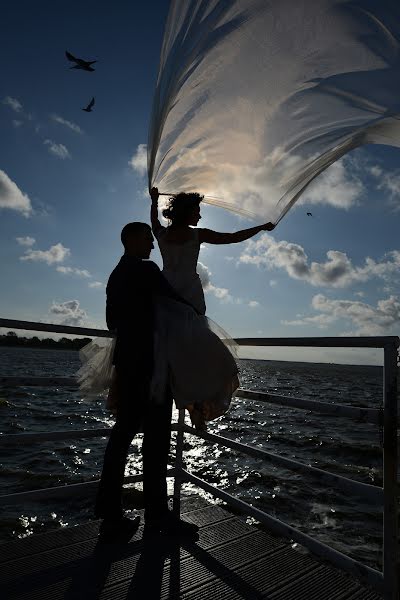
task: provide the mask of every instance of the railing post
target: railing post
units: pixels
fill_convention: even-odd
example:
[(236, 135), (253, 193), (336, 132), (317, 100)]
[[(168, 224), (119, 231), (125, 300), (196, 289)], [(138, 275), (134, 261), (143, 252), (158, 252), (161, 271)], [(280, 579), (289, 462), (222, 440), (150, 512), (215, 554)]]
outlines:
[(397, 345), (392, 342), (384, 346), (384, 367), (383, 396), (384, 408), (383, 463), (384, 504), (383, 527), (383, 572), (384, 578), (385, 600), (397, 600), (399, 596), (398, 555), (398, 502), (397, 479), (398, 458), (397, 445), (397, 360), (398, 354)]
[(185, 420), (185, 409), (179, 409), (178, 427), (177, 432), (176, 445), (175, 468), (174, 490), (173, 495), (173, 511), (178, 518), (180, 515), (180, 496), (182, 480), (183, 462), (183, 452), (184, 432), (183, 428)]

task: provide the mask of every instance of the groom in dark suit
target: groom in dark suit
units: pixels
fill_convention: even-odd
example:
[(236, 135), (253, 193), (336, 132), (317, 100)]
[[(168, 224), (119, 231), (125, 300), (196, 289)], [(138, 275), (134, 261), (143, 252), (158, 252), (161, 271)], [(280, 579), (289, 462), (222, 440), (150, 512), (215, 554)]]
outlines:
[(108, 328), (117, 334), (113, 362), (115, 366), (117, 399), (116, 422), (112, 429), (105, 453), (103, 469), (96, 501), (95, 513), (97, 518), (102, 518), (101, 533), (107, 540), (116, 539), (121, 532), (138, 527), (139, 517), (133, 520), (124, 517), (122, 505), (122, 489), (128, 450), (134, 436), (142, 429), (144, 434), (142, 450), (143, 458), (143, 485), (145, 509), (145, 531), (190, 535), (196, 534), (198, 527), (176, 518), (168, 509), (166, 475), (171, 431), (172, 396), (170, 390), (166, 389), (163, 404), (155, 404), (151, 397), (150, 388), (153, 371), (156, 367), (153, 358), (154, 319), (154, 304), (159, 296), (165, 296), (184, 302), (174, 291), (163, 276), (155, 263), (147, 261), (153, 248), (153, 237), (150, 226), (144, 223), (134, 222), (126, 225), (121, 232), (121, 239), (125, 252), (110, 276), (107, 286), (106, 320)]

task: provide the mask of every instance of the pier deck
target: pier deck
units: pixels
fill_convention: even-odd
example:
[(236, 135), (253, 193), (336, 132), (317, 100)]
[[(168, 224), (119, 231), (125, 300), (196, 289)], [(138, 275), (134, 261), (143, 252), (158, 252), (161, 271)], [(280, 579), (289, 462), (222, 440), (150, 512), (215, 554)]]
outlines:
[(289, 541), (274, 536), (265, 529), (246, 524), (245, 518), (236, 515), (218, 505), (210, 504), (198, 497), (182, 498), (182, 514), (185, 519), (200, 526), (199, 540), (195, 542), (173, 542), (169, 539), (143, 540), (143, 524), (129, 542), (116, 544), (98, 544), (99, 521), (52, 531), (0, 545), (1, 597), (8, 600), (95, 600), (154, 600), (158, 599), (217, 600), (259, 599), (276, 600), (381, 600), (381, 595), (364, 587), (351, 577), (319, 561), (307, 552), (293, 549)]

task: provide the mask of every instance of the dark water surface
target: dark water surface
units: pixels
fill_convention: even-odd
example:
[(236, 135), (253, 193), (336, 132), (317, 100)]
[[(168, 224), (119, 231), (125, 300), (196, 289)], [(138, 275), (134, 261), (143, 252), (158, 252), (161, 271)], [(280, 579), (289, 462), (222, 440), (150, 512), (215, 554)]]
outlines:
[[(305, 476), (203, 441), (186, 436), (185, 457), (187, 468), (195, 474), (368, 565), (381, 569), (382, 535), (382, 509), (349, 494), (326, 488), (314, 476)], [(382, 460), (381, 433), (376, 426), (250, 400), (236, 399), (227, 415), (209, 425), (209, 431), (363, 482), (382, 486)], [(380, 408), (382, 401), (382, 367), (240, 360), (242, 387), (329, 402), (338, 402), (356, 406)], [(26, 447), (10, 447), (2, 451), (0, 467), (2, 494), (98, 479), (101, 468), (106, 438), (37, 443)], [(113, 421), (105, 410), (103, 399), (83, 400), (78, 390), (22, 387), (13, 389), (2, 387), (0, 391), (1, 434), (104, 427), (112, 425)], [(92, 500), (81, 499), (53, 500), (4, 506), (0, 520), (0, 541), (87, 521), (92, 518)], [(30, 375), (35, 376), (72, 376), (79, 367), (78, 352), (0, 347), (0, 376)], [(141, 472), (140, 444), (142, 436), (138, 435), (132, 445), (126, 475)], [(192, 485), (185, 485), (185, 493), (199, 493)]]

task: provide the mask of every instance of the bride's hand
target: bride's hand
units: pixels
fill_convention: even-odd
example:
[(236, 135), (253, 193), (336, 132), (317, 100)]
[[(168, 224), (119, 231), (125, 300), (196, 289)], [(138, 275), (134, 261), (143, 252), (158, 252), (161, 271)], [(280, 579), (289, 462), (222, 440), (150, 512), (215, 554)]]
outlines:
[(273, 223), (269, 222), (262, 226), (262, 230), (271, 231), (275, 228), (275, 225)]
[(158, 202), (159, 194), (158, 189), (157, 187), (153, 187), (150, 191), (150, 196), (153, 203), (157, 203)]

